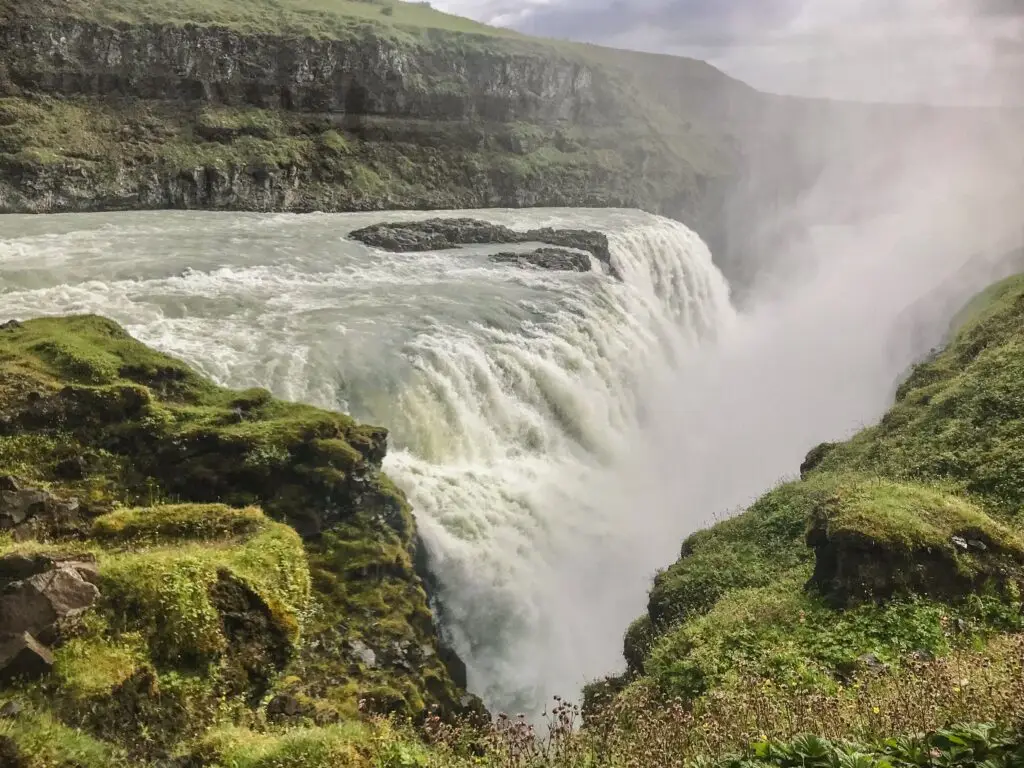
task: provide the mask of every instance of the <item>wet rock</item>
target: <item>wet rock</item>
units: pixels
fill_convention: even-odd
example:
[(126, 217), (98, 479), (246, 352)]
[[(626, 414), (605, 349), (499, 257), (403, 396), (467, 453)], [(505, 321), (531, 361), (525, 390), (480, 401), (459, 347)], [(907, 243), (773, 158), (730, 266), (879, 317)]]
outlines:
[(530, 252), (503, 252), (490, 257), (492, 261), (527, 268), (531, 267), (545, 270), (560, 271), (589, 272), (591, 268), (589, 256), (585, 253), (558, 248), (541, 248)]
[(49, 673), (52, 668), (54, 660), (51, 651), (28, 632), (7, 634), (0, 642), (0, 683), (6, 684), (18, 679), (29, 680), (37, 679)]
[[(559, 248), (536, 250), (533, 266), (550, 269), (560, 269), (579, 267), (582, 263), (578, 254), (571, 261), (566, 255), (573, 252), (559, 249), (572, 249), (589, 253), (605, 266), (612, 278), (623, 279), (612, 261), (608, 237), (603, 233), (586, 230), (542, 228), (519, 233), (505, 226), (472, 219), (458, 218), (454, 219), (432, 219), (416, 222), (384, 223), (373, 225), (351, 232), (349, 237), (370, 246), (394, 252), (410, 252), (451, 249), (463, 245), (493, 244), (542, 243)], [(586, 271), (591, 268), (588, 260), (585, 269), (576, 268), (575, 271)], [(512, 254), (499, 254), (502, 258), (511, 260)], [(514, 254), (516, 261), (522, 258), (522, 254)], [(543, 266), (547, 264), (561, 266)]]
[(507, 227), (483, 221), (466, 218), (442, 219), (438, 218), (417, 222), (393, 223), (381, 223), (350, 232), (350, 237), (369, 246), (395, 252), (412, 252), (449, 249), (468, 244), (506, 244), (520, 242), (521, 235)]
[(31, 633), (46, 642), (51, 642), (56, 636), (57, 622), (80, 615), (93, 605), (99, 596), (99, 591), (96, 586), (83, 578), (73, 563), (54, 563), (54, 567), (18, 581), (9, 582), (0, 594), (0, 625), (6, 633)]
[(959, 536), (953, 536), (951, 539), (951, 543), (958, 549), (964, 551), (968, 550), (968, 545), (967, 541), (963, 538)]

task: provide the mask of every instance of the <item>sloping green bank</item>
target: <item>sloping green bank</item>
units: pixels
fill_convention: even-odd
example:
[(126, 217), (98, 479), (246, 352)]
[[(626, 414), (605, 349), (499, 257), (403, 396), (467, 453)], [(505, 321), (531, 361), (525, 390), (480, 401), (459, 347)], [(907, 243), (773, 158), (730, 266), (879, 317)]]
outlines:
[[(338, 414), (276, 400), (263, 390), (236, 392), (219, 388), (178, 361), (144, 347), (107, 319), (86, 316), (8, 324), (0, 330), (0, 630), (0, 698), (16, 705), (16, 717), (0, 726), (18, 748), (33, 755), (33, 740), (53, 731), (51, 749), (74, 743), (140, 761), (170, 757), (215, 727), (348, 721), (376, 713), (423, 719), (432, 707), (450, 716), (476, 706), (453, 679), (459, 665), (440, 648), (422, 584), (414, 570), (415, 528), (405, 497), (379, 472), (387, 433)], [(65, 758), (28, 765), (80, 764)]]
[(843, 444), (825, 444), (809, 452), (800, 479), (770, 491), (743, 514), (689, 537), (678, 561), (656, 577), (646, 612), (624, 636), (628, 674), (590, 687), (588, 704), (595, 721), (674, 700), (686, 702), (688, 739), (701, 722), (712, 732), (739, 734), (812, 732), (842, 738), (873, 738), (938, 727), (946, 723), (971, 718), (1017, 723), (1024, 714), (1020, 642), (1024, 628), (1021, 593), (1024, 577), (1021, 464), (1024, 459), (1024, 281), (1017, 276), (988, 290), (969, 304), (956, 320), (956, 334), (947, 348), (913, 370), (883, 420)]

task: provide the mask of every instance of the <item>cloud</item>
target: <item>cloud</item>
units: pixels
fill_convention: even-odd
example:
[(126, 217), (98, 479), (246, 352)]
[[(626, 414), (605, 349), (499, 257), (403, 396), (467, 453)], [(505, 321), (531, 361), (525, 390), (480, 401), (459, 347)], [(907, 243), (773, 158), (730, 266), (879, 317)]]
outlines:
[(1024, 0), (437, 0), (438, 7), (535, 35), (571, 39), (647, 51), (671, 53), (705, 59), (757, 87), (775, 91), (884, 100), (945, 100), (999, 102), (1007, 97), (1006, 81), (1024, 79)]

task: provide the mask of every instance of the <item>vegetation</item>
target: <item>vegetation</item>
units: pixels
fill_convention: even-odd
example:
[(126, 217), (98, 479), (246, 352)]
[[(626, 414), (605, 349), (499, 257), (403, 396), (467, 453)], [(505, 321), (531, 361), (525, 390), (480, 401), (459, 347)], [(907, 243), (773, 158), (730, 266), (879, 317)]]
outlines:
[[(361, 714), (390, 713), (423, 718), (430, 706), (450, 715), (463, 711), (462, 695), (445, 665), (421, 583), (412, 568), (415, 530), (405, 498), (379, 471), (387, 433), (337, 414), (276, 400), (263, 390), (237, 392), (219, 388), (180, 362), (143, 346), (110, 320), (86, 316), (39, 319), (0, 328), (0, 473), (16, 475), (20, 483), (80, 502), (74, 519), (47, 520), (41, 512), (28, 530), (0, 537), (0, 556), (44, 552), (94, 559), (101, 598), (84, 616), (61, 629), (52, 676), (37, 684), (17, 684), (0, 695), (19, 702), (30, 712), (5, 728), (22, 753), (39, 755), (37, 765), (98, 763), (120, 755), (134, 761), (163, 758), (215, 727), (244, 727), (279, 718), (327, 723)], [(24, 730), (28, 721), (53, 734), (51, 747), (91, 756), (50, 759)]]
[[(576, 708), (556, 700), (546, 734), (519, 718), (500, 716), (492, 723), (455, 717), (455, 688), (436, 654), (413, 650), (433, 642), (430, 612), (412, 571), (411, 518), (401, 495), (374, 469), (383, 449), (382, 432), (315, 409), (280, 403), (263, 391), (228, 392), (134, 341), (112, 322), (92, 317), (38, 320), (0, 330), (0, 456), (27, 481), (83, 500), (86, 514), (76, 531), (45, 531), (32, 540), (0, 539), (0, 552), (88, 554), (98, 563), (101, 600), (64, 633), (50, 678), (6, 689), (0, 699), (22, 708), (15, 718), (0, 716), (0, 747), (25, 766), (119, 766), (171, 759), (207, 766), (490, 766), (494, 768), (769, 764), (834, 766), (1015, 765), (1021, 759), (1019, 729), (1024, 723), (1024, 618), (1020, 592), (1024, 554), (1015, 488), (974, 482), (985, 461), (1009, 462), (1017, 446), (1009, 423), (993, 421), (1007, 438), (997, 445), (965, 439), (950, 449), (946, 471), (929, 473), (897, 460), (925, 455), (928, 436), (947, 440), (968, 422), (1013, 407), (1024, 309), (1024, 281), (1010, 281), (968, 307), (948, 348), (913, 370), (887, 418), (850, 441), (812, 450), (801, 479), (774, 488), (744, 513), (688, 538), (679, 561), (657, 576), (647, 613), (626, 632), (627, 674), (588, 687), (581, 731)], [(318, 506), (316, 488), (342, 493), (356, 472), (367, 472), (376, 490), (340, 511)], [(69, 453), (86, 460), (70, 472)]]
[[(1023, 500), (1017, 477), (1024, 447), (1020, 403), (1024, 402), (1024, 349), (1020, 342), (1024, 313), (1024, 281), (1018, 276), (986, 290), (957, 316), (949, 346), (914, 368), (900, 388), (895, 406), (880, 422), (845, 443), (821, 445), (809, 452), (802, 479), (773, 489), (742, 514), (692, 536), (683, 544), (680, 560), (656, 577), (646, 614), (624, 636), (628, 674), (589, 687), (586, 706), (592, 722), (615, 721), (615, 734), (642, 712), (679, 707), (676, 724), (660, 723), (646, 738), (674, 729), (673, 744), (689, 744), (679, 756), (738, 750), (762, 733), (790, 738), (807, 731), (832, 738), (866, 740), (937, 729), (971, 717), (1019, 725), (1024, 549), (1019, 511)], [(875, 750), (871, 764), (887, 758)]]

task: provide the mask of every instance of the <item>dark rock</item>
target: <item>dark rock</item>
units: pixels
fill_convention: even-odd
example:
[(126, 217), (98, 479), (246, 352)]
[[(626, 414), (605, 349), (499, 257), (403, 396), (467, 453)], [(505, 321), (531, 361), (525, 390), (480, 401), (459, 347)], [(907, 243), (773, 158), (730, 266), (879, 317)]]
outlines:
[(85, 459), (79, 455), (62, 461), (57, 464), (54, 469), (54, 473), (59, 479), (66, 480), (81, 480), (86, 476), (88, 469), (88, 465)]
[[(608, 237), (602, 233), (585, 230), (558, 230), (548, 227), (520, 233), (504, 226), (467, 218), (433, 219), (417, 222), (383, 223), (374, 225), (350, 232), (349, 237), (370, 246), (394, 252), (409, 252), (450, 249), (461, 245), (484, 244), (511, 244), (537, 242), (568, 249), (587, 252), (604, 265), (613, 278), (623, 279), (612, 261)], [(590, 271), (589, 260), (583, 269), (580, 255), (568, 251), (552, 249), (538, 249), (532, 258), (519, 254), (499, 254), (499, 260), (530, 263), (548, 269), (572, 269), (576, 271)]]
[(916, 650), (909, 655), (910, 662), (923, 663), (929, 663), (935, 661), (935, 655), (929, 651), (925, 650)]
[(23, 709), (22, 705), (15, 701), (7, 701), (0, 709), (0, 718), (9, 719), (14, 719), (19, 715)]
[(2, 324), (0, 324), (0, 330), (16, 330), (21, 328), (22, 324), (18, 320), (14, 319), (10, 319)]
[[(863, 602), (888, 600), (898, 595), (921, 595), (946, 600), (958, 600), (986, 588), (1002, 590), (1024, 582), (1024, 558), (1019, 553), (1001, 550), (994, 542), (989, 542), (985, 551), (969, 552), (966, 537), (952, 536), (949, 546), (904, 546), (901, 542), (874, 539), (857, 530), (831, 530), (829, 524), (828, 501), (813, 512), (806, 538), (807, 544), (815, 550), (815, 566), (807, 588), (817, 591), (834, 607), (841, 608)], [(971, 558), (970, 568), (961, 567), (960, 558)]]
[(271, 699), (267, 706), (267, 715), (273, 718), (292, 718), (300, 716), (304, 714), (304, 709), (300, 701), (294, 696), (290, 694), (278, 694)]
[(0, 768), (27, 768), (28, 764), (27, 760), (23, 758), (14, 739), (5, 735), (0, 735)]
[(412, 252), (449, 249), (468, 244), (507, 244), (521, 242), (521, 235), (507, 227), (469, 218), (442, 219), (438, 218), (415, 222), (376, 224), (351, 232), (349, 237), (370, 246), (394, 252)]
[(546, 270), (559, 271), (590, 272), (591, 267), (590, 258), (584, 253), (557, 248), (541, 248), (530, 252), (504, 252), (490, 256), (491, 260), (498, 263), (513, 264), (520, 267), (533, 267)]
[(858, 658), (858, 664), (869, 671), (878, 672), (885, 670), (886, 666), (874, 653), (866, 653), (859, 657)]
[(9, 476), (0, 476), (0, 491), (18, 491), (22, 490), (22, 485), (15, 477), (7, 475)]
[(292, 647), (285, 630), (274, 618), (270, 609), (259, 595), (228, 571), (222, 569), (210, 591), (212, 602), (220, 614), (228, 649), (226, 666), (231, 688), (236, 695), (245, 694), (251, 707), (260, 701), (269, 689), (273, 679), (289, 660)]
[(0, 683), (6, 684), (19, 679), (30, 680), (37, 679), (48, 674), (54, 664), (52, 653), (29, 633), (21, 632), (6, 635), (0, 642)]
[(0, 491), (0, 531), (14, 531), (16, 539), (23, 540), (37, 535), (42, 532), (61, 533), (74, 529), (81, 524), (79, 501), (75, 498), (63, 500), (41, 490), (24, 488), (11, 477), (5, 478)]
[(0, 594), (0, 625), (6, 633), (31, 633), (45, 640), (55, 636), (56, 625), (59, 621), (79, 615), (92, 606), (99, 596), (99, 591), (95, 585), (85, 580), (74, 567), (66, 563), (60, 563), (54, 568), (8, 584)]
[(800, 466), (800, 473), (801, 479), (805, 479), (808, 474), (819, 466), (829, 454), (837, 447), (838, 443), (830, 442), (826, 442), (818, 445), (811, 449)]

